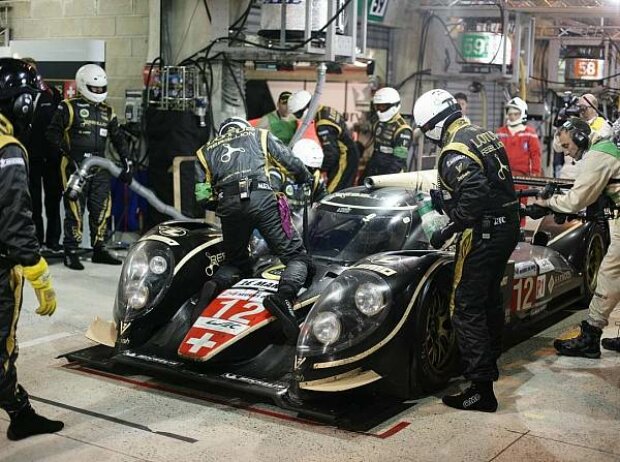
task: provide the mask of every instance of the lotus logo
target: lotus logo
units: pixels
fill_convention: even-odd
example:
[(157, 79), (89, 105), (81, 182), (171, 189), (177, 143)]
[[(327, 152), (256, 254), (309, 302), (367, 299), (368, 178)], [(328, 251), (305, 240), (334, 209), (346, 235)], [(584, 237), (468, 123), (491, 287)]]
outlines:
[(181, 237), (187, 235), (187, 230), (183, 228), (179, 227), (172, 226), (160, 225), (158, 229), (159, 234), (166, 237)]

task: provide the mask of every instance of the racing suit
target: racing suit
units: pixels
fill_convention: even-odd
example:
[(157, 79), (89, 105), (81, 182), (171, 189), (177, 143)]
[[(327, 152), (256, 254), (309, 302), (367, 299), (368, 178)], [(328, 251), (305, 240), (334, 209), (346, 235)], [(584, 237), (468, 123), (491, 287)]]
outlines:
[(519, 209), (507, 156), (503, 146), (496, 135), (460, 118), (450, 124), (443, 137), (442, 150), (438, 159), (438, 182), (442, 190), (443, 202), (442, 207), (458, 231), (462, 231), (457, 247), (451, 303), (452, 320), (464, 368), (464, 377), (473, 382), (490, 382), (498, 379), (497, 360), (501, 353), (501, 336), (505, 317), (501, 291), (501, 283), (508, 260), (518, 241), (519, 231)]
[(28, 396), (25, 390), (18, 385), (15, 365), (18, 355), (16, 328), (22, 304), (23, 274), (23, 267), (35, 265), (40, 261), (39, 245), (31, 213), (31, 202), (28, 186), (28, 160), (26, 150), (12, 135), (13, 131), (11, 123), (0, 114), (0, 407), (13, 415), (28, 406)]
[[(32, 202), (33, 218), (37, 231), (37, 236), (40, 244), (45, 243), (49, 249), (58, 249), (61, 233), (61, 227), (60, 204), (62, 196), (62, 185), (60, 173), (60, 159), (56, 152), (50, 148), (45, 137), (45, 132), (51, 121), (57, 107), (62, 98), (57, 89), (51, 87), (47, 90), (40, 93), (33, 119), (32, 126), (28, 138), (25, 143), (29, 157), (29, 171), (30, 191)], [(44, 232), (42, 194), (42, 186), (43, 184), (46, 221), (46, 232)]]
[[(581, 162), (579, 173), (572, 188), (563, 195), (555, 195), (547, 200), (540, 200), (541, 204), (557, 212), (570, 213), (578, 212), (594, 202), (604, 193), (616, 204), (617, 209), (620, 205), (620, 152), (612, 141), (604, 140), (593, 145)], [(620, 217), (610, 221), (610, 229), (611, 243), (598, 271), (594, 296), (590, 302), (587, 323), (594, 327), (601, 329), (607, 325), (609, 317), (614, 308), (620, 301)]]
[(300, 183), (308, 183), (312, 177), (300, 160), (292, 155), (285, 146), (265, 130), (250, 128), (239, 130), (232, 130), (212, 140), (196, 152), (199, 164), (197, 170), (197, 183), (210, 183), (217, 196), (216, 214), (220, 217), (226, 261), (213, 278), (220, 290), (231, 285), (237, 277), (246, 277), (251, 274), (252, 264), (248, 250), (248, 244), (254, 229), (258, 229), (273, 253), (278, 256), (286, 267), (280, 279), (279, 290), (285, 287), (295, 296), (307, 279), (309, 262), (303, 243), (292, 225), (288, 237), (284, 228), (286, 224), (281, 221), (278, 200), (269, 182), (268, 171), (271, 166), (281, 171), (283, 175), (293, 177)]
[[(55, 151), (62, 154), (61, 167), (61, 176), (65, 190), (69, 177), (86, 158), (94, 156), (104, 157), (108, 137), (112, 141), (121, 158), (125, 158), (127, 151), (126, 142), (120, 130), (117, 118), (111, 106), (104, 103), (96, 104), (81, 97), (62, 100), (46, 133), (47, 140)], [(87, 181), (78, 200), (74, 202), (64, 198), (65, 215), (64, 224), (64, 250), (74, 250), (82, 243), (82, 221), (85, 204), (88, 208), (92, 248), (102, 248), (111, 211), (110, 178), (108, 171), (97, 170)]]
[(314, 118), (316, 129), (324, 154), (322, 169), (327, 175), (327, 191), (331, 193), (352, 186), (356, 176), (359, 162), (359, 153), (342, 115), (332, 108), (325, 106), (320, 106)]
[(514, 176), (541, 176), (541, 149), (539, 139), (535, 129), (529, 126), (524, 126), (524, 130), (513, 132), (506, 126), (502, 126), (497, 130), (497, 134), (500, 140), (503, 144), (507, 153), (511, 170)]
[(374, 142), (373, 153), (366, 167), (364, 177), (387, 174), (399, 173), (405, 170), (408, 153), (412, 141), (413, 133), (412, 129), (400, 114), (396, 114), (393, 118), (386, 122), (376, 121), (374, 128)]

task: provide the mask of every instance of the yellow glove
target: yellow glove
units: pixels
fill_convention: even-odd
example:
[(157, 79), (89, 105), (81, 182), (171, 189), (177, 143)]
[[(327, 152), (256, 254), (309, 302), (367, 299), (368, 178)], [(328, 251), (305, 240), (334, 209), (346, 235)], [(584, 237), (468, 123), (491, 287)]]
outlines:
[(55, 312), (57, 303), (56, 300), (56, 295), (51, 283), (51, 277), (46, 260), (42, 256), (36, 265), (22, 268), (24, 276), (29, 282), (34, 290), (38, 300), (39, 306), (35, 313), (44, 316), (50, 316)]

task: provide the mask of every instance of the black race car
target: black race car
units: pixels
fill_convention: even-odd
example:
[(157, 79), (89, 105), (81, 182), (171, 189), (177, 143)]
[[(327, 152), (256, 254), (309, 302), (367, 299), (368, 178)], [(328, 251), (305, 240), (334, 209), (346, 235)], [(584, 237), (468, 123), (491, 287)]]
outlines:
[[(454, 375), (458, 355), (451, 326), (449, 305), (453, 268), (453, 252), (431, 250), (420, 219), (421, 193), (404, 187), (365, 188), (355, 187), (328, 196), (311, 210), (308, 230), (309, 250), (317, 270), (311, 285), (299, 297), (295, 310), (302, 329), (296, 347), (286, 346), (278, 324), (261, 305), (265, 296), (276, 290), (281, 265), (268, 255), (257, 259), (254, 277), (245, 279), (219, 294), (208, 306), (199, 306), (197, 292), (224, 260), (220, 234), (204, 223), (172, 221), (154, 228), (132, 247), (123, 266), (114, 311), (115, 335), (103, 345), (67, 354), (68, 358), (100, 369), (128, 365), (157, 374), (175, 375), (189, 380), (253, 392), (272, 398), (281, 406), (298, 408), (322, 398), (351, 390), (367, 390), (405, 398), (439, 389)], [(608, 244), (608, 230), (604, 222), (573, 220), (559, 224), (547, 216), (520, 242), (506, 268), (503, 283), (507, 328), (517, 329), (554, 311), (591, 297), (597, 270)]]

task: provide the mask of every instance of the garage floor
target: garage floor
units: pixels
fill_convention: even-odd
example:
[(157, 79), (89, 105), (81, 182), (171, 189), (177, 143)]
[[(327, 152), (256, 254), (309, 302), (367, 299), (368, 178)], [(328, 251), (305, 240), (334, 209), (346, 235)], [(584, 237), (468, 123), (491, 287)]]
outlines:
[[(18, 363), (21, 382), (32, 395), (34, 407), (46, 416), (65, 420), (66, 427), (60, 434), (40, 436), (14, 443), (0, 436), (0, 461), (200, 461), (414, 461), (436, 460), (441, 461), (620, 461), (620, 354), (604, 351), (601, 360), (557, 357), (551, 346), (554, 336), (582, 319), (585, 312), (581, 311), (509, 350), (502, 358), (502, 377), (496, 388), (501, 408), (496, 414), (455, 412), (441, 404), (437, 394), (418, 401), (413, 407), (365, 434), (354, 433), (297, 420), (292, 415), (267, 405), (231, 406), (203, 392), (198, 399), (139, 375), (123, 381), (67, 368), (64, 360), (54, 359), (60, 354), (88, 346), (90, 342), (82, 335), (95, 314), (109, 320), (120, 268), (86, 263), (86, 270), (80, 273), (70, 271), (58, 264), (52, 267), (59, 299), (58, 312), (50, 319), (34, 315), (34, 294), (27, 288), (18, 333), (22, 351)], [(620, 313), (616, 313), (606, 335), (616, 335)], [(0, 432), (4, 434), (8, 425), (6, 413), (0, 416)]]

